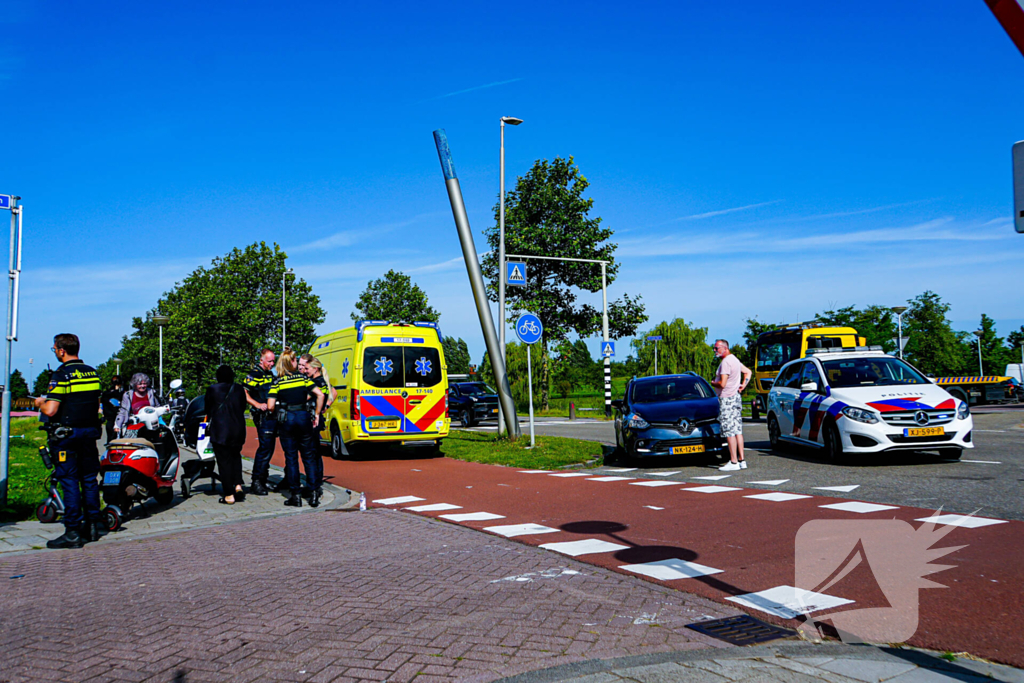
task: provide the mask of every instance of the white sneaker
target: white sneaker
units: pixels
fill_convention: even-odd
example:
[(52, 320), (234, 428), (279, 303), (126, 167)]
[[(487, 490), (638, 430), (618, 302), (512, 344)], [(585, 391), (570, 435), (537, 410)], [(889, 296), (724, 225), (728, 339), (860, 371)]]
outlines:
[(741, 460), (743, 461), (739, 461), (740, 470), (741, 469), (747, 469), (747, 464), (745, 460)]
[(743, 468), (741, 466), (739, 463), (730, 462), (718, 468), (721, 471), (737, 471)]

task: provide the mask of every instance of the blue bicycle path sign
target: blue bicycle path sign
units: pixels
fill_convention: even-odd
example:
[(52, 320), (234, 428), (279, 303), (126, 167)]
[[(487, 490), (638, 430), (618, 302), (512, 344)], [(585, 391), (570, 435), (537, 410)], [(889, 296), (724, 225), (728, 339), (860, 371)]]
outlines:
[(515, 324), (515, 330), (518, 337), (525, 344), (531, 345), (537, 342), (541, 339), (543, 328), (541, 321), (535, 314), (525, 313), (519, 317)]

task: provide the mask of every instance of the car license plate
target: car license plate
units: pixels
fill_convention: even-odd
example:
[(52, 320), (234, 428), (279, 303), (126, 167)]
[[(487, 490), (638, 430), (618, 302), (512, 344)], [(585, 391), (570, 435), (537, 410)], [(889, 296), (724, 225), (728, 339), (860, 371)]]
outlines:
[(678, 446), (672, 447), (671, 452), (673, 454), (682, 454), (701, 453), (705, 451), (704, 444), (695, 444), (697, 445)]
[(370, 430), (383, 431), (390, 431), (397, 430), (400, 424), (398, 420), (389, 420), (385, 421), (376, 421), (368, 422), (368, 427)]
[(926, 427), (924, 428), (904, 428), (904, 437), (915, 437), (938, 436), (944, 435), (944, 427)]
[(104, 473), (103, 480), (103, 486), (110, 486), (119, 485), (121, 477), (121, 471), (108, 471)]
[(491, 410), (493, 414), (497, 414), (499, 409), (495, 408)]

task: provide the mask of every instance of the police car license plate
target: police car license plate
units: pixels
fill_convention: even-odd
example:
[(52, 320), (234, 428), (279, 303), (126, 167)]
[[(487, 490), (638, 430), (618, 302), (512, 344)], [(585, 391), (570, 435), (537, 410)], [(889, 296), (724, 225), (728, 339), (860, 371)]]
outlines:
[(390, 431), (397, 430), (400, 424), (398, 420), (387, 420), (385, 421), (376, 421), (368, 422), (368, 429), (376, 431)]
[(915, 437), (938, 436), (944, 435), (944, 427), (927, 427), (925, 428), (904, 428), (904, 437)]
[(700, 444), (694, 445), (672, 447), (671, 452), (673, 454), (682, 454), (701, 453), (705, 451), (704, 445)]
[(119, 485), (121, 477), (121, 471), (108, 471), (104, 473), (103, 480), (103, 485), (108, 486)]

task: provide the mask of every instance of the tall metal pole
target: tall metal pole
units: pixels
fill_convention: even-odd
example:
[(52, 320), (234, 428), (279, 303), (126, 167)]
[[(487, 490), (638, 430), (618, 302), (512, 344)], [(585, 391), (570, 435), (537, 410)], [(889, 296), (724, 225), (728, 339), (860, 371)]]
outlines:
[(903, 352), (902, 329), (902, 314), (898, 314), (898, 349), (899, 353), (898, 355), (901, 360), (903, 359)]
[(17, 338), (17, 323), (19, 286), (21, 263), (21, 215), (23, 207), (17, 206), (17, 198), (13, 198), (11, 209), (11, 226), (8, 299), (8, 313), (2, 401), (2, 417), (0, 417), (0, 463), (0, 507), (8, 505), (8, 474), (11, 400), (10, 381), (12, 358), (12, 344)]
[(533, 344), (526, 344), (527, 361), (528, 377), (529, 422), (530, 436), (530, 447), (533, 448), (535, 444), (534, 411), (532, 385), (532, 366), (531, 361)]
[(658, 342), (659, 341), (655, 340), (654, 360), (655, 376), (659, 375), (658, 374)]
[[(500, 122), (500, 162), (499, 239), (498, 276), (499, 305), (498, 309), (499, 321), (499, 344), (503, 362), (506, 362), (505, 284), (505, 159), (504, 141), (505, 121), (503, 116)], [(502, 408), (499, 401), (499, 418), (498, 433), (502, 434), (504, 430), (504, 425)]]
[(984, 375), (982, 358), (981, 337), (979, 334), (977, 338), (978, 340), (978, 344), (979, 366), (979, 377)]
[[(609, 342), (609, 329), (606, 278), (607, 264), (603, 262), (601, 263), (602, 283), (603, 315), (603, 342)], [(606, 355), (604, 358), (605, 402), (605, 417), (611, 417), (611, 357)]]
[(437, 129), (433, 133), (461, 245), (488, 354), (491, 359), (504, 423), (511, 439), (515, 439), (519, 434), (519, 428), (504, 361), (500, 351), (478, 258), (459, 182), (456, 176), (444, 129)]
[(163, 393), (163, 326), (161, 323), (158, 327), (159, 331), (159, 376), (160, 390), (159, 394), (162, 399)]
[(286, 281), (287, 271), (282, 276), (282, 350), (287, 347), (286, 340)]

